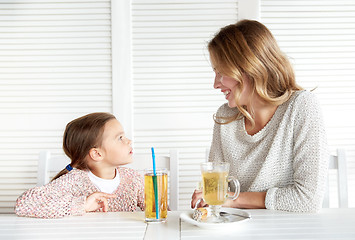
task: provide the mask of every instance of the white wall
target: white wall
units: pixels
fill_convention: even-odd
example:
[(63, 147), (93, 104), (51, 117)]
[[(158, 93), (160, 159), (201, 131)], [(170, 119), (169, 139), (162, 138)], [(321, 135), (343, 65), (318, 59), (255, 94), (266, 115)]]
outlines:
[(112, 111), (111, 41), (111, 14), (110, 1), (0, 1), (0, 177), (0, 212), (13, 212), (14, 200), (26, 189), (35, 186), (38, 156), (40, 150), (50, 150), (55, 154), (62, 153), (62, 136), (66, 123), (77, 117), (93, 111)]
[[(205, 47), (207, 42), (220, 27), (235, 22), (240, 16), (258, 18), (269, 27), (276, 37), (282, 49), (292, 58), (300, 84), (309, 89), (315, 87), (324, 111), (331, 150), (340, 147), (346, 148), (348, 154), (350, 206), (355, 207), (355, 152), (355, 125), (352, 120), (355, 98), (355, 82), (355, 5), (353, 1), (311, 1), (233, 0), (145, 0), (119, 1), (36, 1), (0, 2), (0, 154), (0, 212), (11, 212), (15, 198), (26, 189), (35, 186), (38, 151), (48, 149), (61, 155), (61, 138), (66, 123), (77, 116), (96, 111), (114, 112), (134, 139), (135, 154), (149, 153), (150, 146), (155, 147), (157, 153), (167, 153), (169, 148), (177, 148), (180, 152), (180, 209), (188, 209), (191, 194), (199, 177), (199, 163), (205, 159), (205, 149), (210, 144), (213, 124), (212, 115), (224, 101), (224, 96), (212, 88), (213, 74)], [(333, 197), (331, 205), (335, 206), (337, 201)]]
[[(325, 1), (321, 0), (293, 1), (261, 0), (261, 21), (268, 26), (275, 36), (284, 52), (292, 59), (296, 73), (296, 78), (300, 85), (308, 89), (316, 88), (314, 91), (317, 95), (321, 103), (328, 136), (328, 141), (331, 153), (335, 154), (335, 148), (346, 148), (348, 170), (349, 192), (349, 205), (355, 208), (355, 124), (354, 120), (355, 112), (355, 2), (350, 0), (344, 1)], [(336, 192), (335, 171), (330, 176), (332, 193)], [(337, 194), (331, 194), (331, 206), (337, 206)]]

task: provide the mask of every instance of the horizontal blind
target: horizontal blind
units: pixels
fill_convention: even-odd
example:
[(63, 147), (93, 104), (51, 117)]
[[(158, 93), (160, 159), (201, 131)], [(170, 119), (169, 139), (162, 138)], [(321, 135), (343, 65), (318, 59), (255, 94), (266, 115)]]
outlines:
[(233, 0), (216, 1), (210, 0), (153, 0), (149, 1), (132, 0), (132, 34), (133, 76), (134, 145), (136, 154), (149, 154), (150, 147), (154, 146), (157, 153), (166, 154), (173, 148), (180, 151), (179, 169), (180, 189), (179, 209), (189, 209), (192, 194), (200, 175), (199, 163), (205, 160), (205, 150), (210, 144), (212, 137), (213, 120), (212, 116), (220, 105), (225, 102), (224, 97), (219, 91), (213, 89), (214, 74), (209, 63), (209, 57), (206, 48), (207, 42), (220, 28), (237, 20), (237, 1)]
[(0, 213), (13, 212), (14, 202), (19, 195), (27, 189), (35, 186), (36, 180), (38, 155), (40, 150), (50, 150), (55, 154), (62, 154), (62, 136), (66, 123), (75, 118), (90, 112), (99, 111), (112, 112), (111, 65), (111, 16), (110, 1), (98, 0), (93, 1), (75, 0), (47, 1), (41, 0), (31, 1), (20, 0), (16, 1), (0, 1), (0, 120)]
[[(298, 83), (307, 89), (317, 88), (313, 91), (318, 97), (322, 106), (331, 153), (335, 154), (335, 148), (345, 148), (347, 155), (349, 190), (349, 207), (355, 207), (355, 126), (354, 122), (355, 96), (355, 2), (351, 0), (331, 1), (318, 0), (294, 1), (261, 0), (261, 21), (273, 32), (282, 50), (290, 57), (295, 69)], [(335, 174), (330, 176), (331, 197), (330, 204), (332, 208), (337, 205), (335, 182)]]

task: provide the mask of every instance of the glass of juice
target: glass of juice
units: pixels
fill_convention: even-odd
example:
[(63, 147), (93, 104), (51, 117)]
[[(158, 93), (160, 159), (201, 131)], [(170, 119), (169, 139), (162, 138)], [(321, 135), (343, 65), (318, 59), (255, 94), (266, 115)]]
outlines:
[[(222, 222), (226, 222), (228, 220), (220, 216), (220, 211), (221, 207), (228, 198), (234, 200), (238, 197), (240, 190), (240, 185), (238, 180), (231, 176), (229, 176), (229, 163), (221, 162), (209, 162), (201, 164), (202, 186), (203, 198), (204, 202), (208, 204), (211, 210), (211, 216), (206, 221), (216, 223)], [(228, 182), (233, 182), (235, 186), (235, 190), (233, 196), (230, 197), (228, 194)]]
[[(144, 173), (145, 203), (145, 222), (161, 222), (166, 221), (167, 217), (168, 203), (168, 173), (167, 169), (163, 168), (156, 168), (156, 176), (154, 176), (153, 169), (145, 169)], [(157, 203), (155, 200), (157, 195)], [(153, 186), (156, 185), (156, 187)]]

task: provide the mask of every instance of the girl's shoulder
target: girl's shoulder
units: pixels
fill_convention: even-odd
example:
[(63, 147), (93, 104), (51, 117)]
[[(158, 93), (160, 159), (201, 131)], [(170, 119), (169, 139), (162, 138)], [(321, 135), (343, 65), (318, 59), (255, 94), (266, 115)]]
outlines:
[(120, 176), (127, 178), (127, 177), (130, 178), (130, 177), (134, 178), (141, 177), (141, 174), (136, 170), (130, 168), (124, 167), (119, 167), (116, 169), (118, 169)]
[(84, 180), (88, 175), (87, 176), (87, 171), (78, 169), (74, 169), (69, 172), (65, 174), (64, 174), (58, 178), (53, 181), (55, 181), (75, 182), (80, 182)]

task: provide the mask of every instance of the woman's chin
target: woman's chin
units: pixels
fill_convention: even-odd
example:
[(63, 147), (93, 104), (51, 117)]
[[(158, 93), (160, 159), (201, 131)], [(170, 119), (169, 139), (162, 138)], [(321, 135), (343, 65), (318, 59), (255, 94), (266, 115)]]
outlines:
[(228, 101), (228, 105), (230, 108), (234, 108), (238, 106), (233, 102)]

